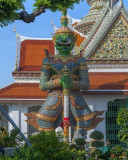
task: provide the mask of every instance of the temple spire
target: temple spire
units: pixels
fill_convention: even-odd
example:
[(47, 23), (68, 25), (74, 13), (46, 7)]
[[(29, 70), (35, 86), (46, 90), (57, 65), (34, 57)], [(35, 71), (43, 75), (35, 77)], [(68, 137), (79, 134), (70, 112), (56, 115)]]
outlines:
[(113, 0), (110, 0), (110, 7), (113, 8)]
[(66, 17), (67, 13), (67, 11), (68, 10), (64, 9), (62, 11), (62, 16), (60, 20), (61, 20), (61, 25), (63, 26), (67, 26), (68, 24), (68, 18)]
[(119, 6), (122, 7), (124, 6), (123, 0), (120, 0), (119, 2)]

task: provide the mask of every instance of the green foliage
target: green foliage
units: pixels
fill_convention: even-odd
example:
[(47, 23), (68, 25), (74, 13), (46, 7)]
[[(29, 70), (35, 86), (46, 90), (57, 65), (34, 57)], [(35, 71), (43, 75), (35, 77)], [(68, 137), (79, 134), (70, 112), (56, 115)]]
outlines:
[(109, 149), (108, 151), (101, 155), (100, 158), (104, 160), (109, 160), (111, 156), (111, 153)]
[(37, 152), (39, 151), (41, 153), (42, 159), (49, 160), (61, 160), (59, 159), (67, 160), (71, 159), (78, 160), (84, 160), (85, 158), (85, 150), (78, 150), (74, 148), (73, 149), (71, 145), (70, 147), (67, 143), (63, 142), (63, 138), (61, 134), (60, 133), (57, 135), (53, 132), (52, 132), (47, 135), (46, 133), (42, 132), (40, 134), (34, 135), (29, 137), (29, 140), (33, 147), (36, 153)]
[(76, 148), (75, 146), (71, 146), (64, 142), (63, 141), (63, 137), (61, 133), (59, 132), (57, 135), (53, 132), (47, 134), (43, 132), (40, 133), (29, 137), (29, 141), (31, 142), (32, 146), (31, 148), (25, 147), (27, 146), (21, 147), (19, 147), (19, 151), (18, 149), (14, 154), (14, 157), (12, 158), (8, 156), (3, 156), (3, 159), (1, 155), (0, 159), (3, 160), (36, 160), (34, 159), (43, 160), (70, 160), (68, 159), (77, 160), (86, 160), (86, 156), (85, 155), (86, 153), (84, 149)]
[(77, 138), (76, 140), (75, 138), (75, 143), (79, 146), (84, 146), (86, 144), (85, 139), (81, 138)]
[(121, 128), (121, 129), (118, 134), (119, 139), (127, 144), (128, 144), (128, 108), (121, 108), (118, 113), (117, 122), (119, 124)]
[(91, 155), (92, 159), (93, 158), (97, 157), (98, 158), (103, 154), (101, 150), (100, 149), (96, 149), (98, 150), (93, 151)]
[(97, 140), (96, 140), (91, 143), (92, 147), (96, 147), (100, 148), (104, 146), (104, 142)]
[(2, 27), (6, 26), (10, 23), (14, 22), (14, 20), (18, 18), (17, 11), (22, 10), (20, 9), (24, 9), (24, 5), (22, 4), (26, 1), (24, 0), (0, 0), (0, 27)]
[(123, 148), (117, 145), (117, 146), (111, 148), (110, 150), (111, 154), (115, 155), (114, 156), (114, 158), (118, 158), (118, 157), (122, 156)]
[(19, 129), (15, 129), (11, 130), (11, 131), (10, 135), (6, 134), (8, 135), (2, 136), (0, 138), (0, 145), (4, 147), (13, 147), (18, 146), (18, 142), (22, 141), (21, 137), (19, 136), (18, 135), (20, 131)]
[(34, 4), (34, 8), (35, 6), (37, 10), (38, 9), (42, 6), (46, 5), (47, 9), (49, 9), (53, 12), (58, 11), (56, 10), (69, 9), (67, 8), (73, 9), (74, 8), (74, 4), (76, 3), (79, 4), (80, 2), (80, 0), (35, 0), (36, 2)]
[[(17, 19), (19, 19), (19, 15), (16, 13), (18, 12), (25, 9), (24, 6), (24, 2), (27, 0), (0, 0), (0, 27), (2, 27), (6, 26), (11, 23), (15, 21)], [(35, 9), (35, 10), (41, 8), (39, 7), (45, 6), (47, 10), (48, 9), (54, 12), (58, 10), (62, 10), (64, 8), (68, 8), (73, 9), (75, 3), (80, 3), (80, 0), (68, 0), (69, 1), (65, 0), (35, 0), (35, 3), (33, 5)], [(82, 1), (84, 0), (81, 0)]]
[(99, 131), (95, 131), (90, 134), (90, 138), (93, 139), (100, 140), (104, 138), (104, 136), (102, 132)]
[(4, 154), (3, 158), (1, 155), (0, 159), (3, 160), (33, 160), (38, 159), (39, 160), (40, 159), (41, 160), (42, 156), (41, 158), (41, 153), (39, 152), (35, 152), (33, 148), (30, 148), (26, 147), (28, 148), (20, 147), (15, 153), (13, 158), (9, 157), (10, 156), (5, 156)]

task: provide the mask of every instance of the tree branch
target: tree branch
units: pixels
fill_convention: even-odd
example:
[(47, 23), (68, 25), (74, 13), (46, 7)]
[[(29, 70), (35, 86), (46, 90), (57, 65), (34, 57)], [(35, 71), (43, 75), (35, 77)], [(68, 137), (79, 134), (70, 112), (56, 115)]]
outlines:
[(47, 5), (43, 6), (39, 9), (35, 11), (30, 14), (29, 14), (25, 11), (21, 11), (20, 13), (16, 13), (20, 16), (15, 20), (22, 20), (26, 23), (29, 23), (34, 22), (35, 18), (36, 17), (45, 12), (46, 6)]

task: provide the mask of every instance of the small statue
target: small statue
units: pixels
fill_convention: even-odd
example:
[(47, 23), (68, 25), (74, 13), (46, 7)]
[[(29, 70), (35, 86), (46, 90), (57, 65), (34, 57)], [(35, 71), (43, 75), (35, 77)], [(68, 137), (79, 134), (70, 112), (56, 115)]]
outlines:
[(42, 106), (38, 113), (33, 112), (24, 114), (31, 119), (26, 120), (27, 122), (40, 131), (50, 132), (55, 130), (58, 126), (62, 126), (64, 130), (65, 141), (68, 141), (68, 129), (69, 125), (76, 128), (77, 132), (82, 129), (86, 130), (86, 131), (96, 127), (104, 118), (96, 117), (102, 115), (104, 111), (96, 111), (92, 112), (85, 101), (80, 92), (80, 90), (88, 90), (90, 86), (88, 72), (87, 62), (83, 57), (81, 53), (78, 55), (72, 55), (70, 54), (75, 44), (77, 36), (73, 32), (67, 25), (68, 18), (66, 17), (67, 11), (65, 10), (62, 11), (63, 17), (62, 15), (61, 22), (62, 26), (56, 31), (55, 36), (52, 35), (58, 55), (50, 55), (47, 49), (45, 52), (46, 56), (43, 61), (42, 64), (40, 82), (39, 86), (40, 90), (44, 91), (49, 90), (49, 93), (46, 100)]
[(4, 127), (0, 127), (0, 136), (3, 137), (7, 136), (7, 131), (5, 125)]

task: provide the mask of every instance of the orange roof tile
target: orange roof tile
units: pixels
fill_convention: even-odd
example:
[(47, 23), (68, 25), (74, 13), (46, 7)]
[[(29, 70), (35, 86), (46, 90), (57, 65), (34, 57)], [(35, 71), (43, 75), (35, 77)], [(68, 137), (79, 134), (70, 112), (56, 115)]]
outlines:
[[(128, 90), (128, 73), (115, 73), (117, 72), (111, 73), (110, 72), (104, 73), (97, 73), (91, 72), (89, 73), (90, 85), (91, 85), (90, 89), (93, 90)], [(39, 89), (39, 84), (37, 83), (15, 83), (11, 85), (4, 88), (0, 90), (0, 98), (7, 98), (24, 99), (43, 99), (47, 97), (47, 92), (41, 91)]]
[(53, 56), (54, 54), (54, 42), (53, 44), (52, 40), (26, 40), (22, 42), (21, 43), (20, 59), (19, 70), (20, 71), (40, 71), (41, 65), (42, 65), (42, 61), (45, 57), (45, 55), (44, 48), (49, 50), (49, 51)]
[(126, 72), (127, 73), (123, 72), (125, 73), (121, 72), (97, 72), (93, 73), (95, 72), (91, 72), (90, 71), (89, 76), (91, 87), (90, 89), (102, 89), (106, 90), (104, 89), (109, 90), (124, 90), (128, 89), (128, 73)]
[(39, 84), (37, 83), (14, 83), (0, 90), (0, 98), (8, 98), (23, 99), (45, 99), (47, 96), (47, 92), (45, 91), (40, 91), (39, 88)]
[[(78, 33), (76, 33), (74, 30), (74, 34), (77, 34), (77, 37), (76, 44), (79, 48), (80, 46), (80, 45), (85, 39), (85, 37), (83, 37)], [(73, 25), (73, 27), (79, 23), (77, 22), (76, 21)]]
[(85, 39), (85, 37), (83, 37), (79, 34), (75, 32), (73, 33), (76, 34), (77, 34), (77, 39), (76, 44), (79, 48), (80, 46), (80, 45)]

